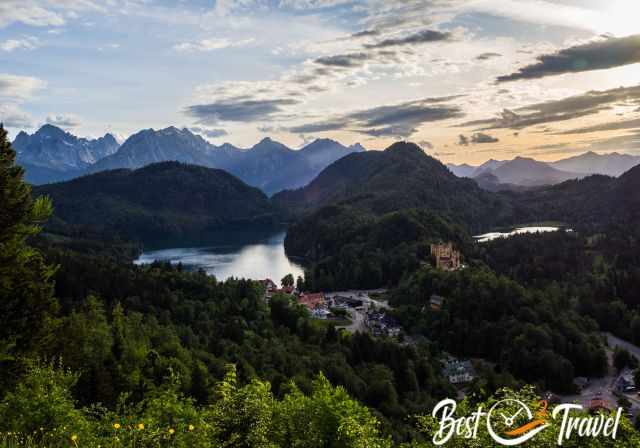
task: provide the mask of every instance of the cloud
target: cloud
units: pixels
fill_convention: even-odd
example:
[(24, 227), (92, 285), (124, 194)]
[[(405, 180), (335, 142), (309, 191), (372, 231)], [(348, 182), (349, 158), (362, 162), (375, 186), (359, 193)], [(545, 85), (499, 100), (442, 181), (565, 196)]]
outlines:
[(186, 108), (186, 114), (196, 118), (198, 124), (213, 125), (226, 121), (233, 122), (251, 122), (260, 120), (267, 121), (272, 119), (274, 115), (282, 111), (282, 107), (286, 106), (295, 105), (299, 101), (292, 99), (254, 99), (243, 97), (239, 97), (234, 99), (232, 98), (207, 104), (192, 105)]
[(640, 119), (631, 119), (633, 120), (628, 120), (613, 122), (604, 123), (596, 125), (563, 131), (554, 133), (557, 135), (563, 135), (580, 134), (596, 132), (611, 131), (617, 130), (636, 129), (640, 129)]
[(40, 45), (38, 39), (34, 37), (29, 36), (19, 39), (10, 39), (0, 43), (0, 50), (4, 51), (9, 52), (22, 49), (27, 50), (32, 50), (38, 48)]
[(251, 38), (235, 41), (225, 38), (213, 38), (211, 39), (204, 39), (192, 42), (186, 42), (174, 45), (173, 49), (180, 52), (187, 52), (210, 51), (233, 47), (238, 47), (245, 46), (255, 41), (255, 39)]
[(198, 127), (191, 127), (190, 129), (192, 132), (204, 135), (207, 137), (212, 138), (217, 138), (229, 135), (227, 131), (223, 129), (210, 129)]
[(20, 101), (30, 99), (37, 91), (47, 86), (46, 82), (34, 77), (13, 75), (4, 73), (0, 73), (0, 99)]
[(63, 25), (65, 22), (62, 15), (47, 9), (37, 4), (20, 0), (4, 0), (0, 2), (0, 27), (4, 27), (15, 22), (20, 22), (32, 26), (56, 26)]
[(494, 143), (499, 142), (499, 139), (492, 136), (484, 133), (479, 132), (472, 134), (470, 138), (464, 135), (460, 134), (458, 137), (458, 145), (464, 146), (468, 146), (470, 144), (477, 144)]
[(525, 79), (536, 79), (556, 75), (606, 69), (632, 64), (640, 63), (640, 34), (621, 38), (615, 38), (611, 37), (582, 45), (570, 47), (553, 54), (546, 54), (537, 57), (538, 62), (524, 67), (511, 74), (499, 77), (495, 80), (500, 83)]
[(34, 120), (30, 115), (23, 111), (15, 104), (0, 104), (0, 123), (2, 123), (4, 127), (11, 128), (16, 128), (23, 129), (32, 128), (34, 124)]
[(340, 130), (346, 130), (376, 137), (386, 136), (407, 137), (416, 132), (417, 128), (424, 123), (445, 120), (463, 116), (461, 109), (454, 105), (443, 105), (440, 98), (429, 98), (388, 106), (381, 106), (337, 116), (324, 121), (295, 126), (289, 129), (293, 133), (304, 134)]
[(476, 133), (472, 134), (471, 139), (471, 143), (475, 144), (494, 143), (499, 142), (499, 139), (487, 134), (478, 132), (480, 133)]
[(423, 140), (418, 143), (419, 145), (420, 146), (427, 149), (434, 149), (434, 145), (430, 142), (426, 140)]
[(502, 55), (498, 53), (492, 52), (485, 52), (487, 53), (483, 53), (477, 56), (475, 59), (480, 61), (489, 60), (495, 58), (502, 57)]
[(415, 45), (436, 42), (447, 41), (452, 39), (452, 34), (448, 32), (442, 32), (435, 30), (426, 29), (403, 37), (395, 38), (388, 38), (373, 44), (365, 44), (365, 48), (383, 48), (408, 45)]
[(353, 53), (330, 56), (321, 57), (314, 60), (314, 62), (321, 65), (337, 67), (353, 67), (360, 66), (364, 62), (370, 59), (372, 55), (365, 53), (362, 52), (358, 53)]
[(56, 126), (64, 128), (72, 128), (80, 126), (81, 122), (79, 117), (73, 114), (68, 114), (65, 113), (61, 114), (49, 114), (46, 118), (46, 123)]
[(479, 131), (494, 129), (506, 129), (519, 130), (531, 126), (549, 123), (565, 121), (590, 115), (609, 109), (614, 105), (630, 105), (640, 101), (640, 85), (629, 87), (623, 87), (602, 91), (592, 91), (558, 100), (544, 102), (521, 107), (515, 110), (505, 109), (496, 117), (488, 119), (479, 120), (462, 123), (459, 127), (477, 127)]

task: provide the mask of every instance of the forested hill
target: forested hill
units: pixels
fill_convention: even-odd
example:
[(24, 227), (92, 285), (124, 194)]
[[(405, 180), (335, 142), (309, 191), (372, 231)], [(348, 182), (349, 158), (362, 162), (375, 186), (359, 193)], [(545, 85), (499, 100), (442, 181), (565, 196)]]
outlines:
[(272, 198), (276, 204), (287, 210), (304, 211), (321, 207), (330, 203), (336, 205), (348, 205), (361, 211), (378, 215), (409, 208), (426, 208), (464, 222), (470, 230), (482, 229), (487, 223), (492, 223), (506, 210), (499, 197), (482, 190), (471, 180), (456, 177), (439, 161), (425, 154), (420, 147), (412, 143), (398, 142), (381, 152), (372, 151), (352, 154), (335, 162), (320, 173), (316, 179), (304, 188), (279, 193)]
[(303, 214), (290, 228), (285, 243), (288, 253), (305, 256), (317, 263), (310, 277), (320, 289), (351, 285), (366, 287), (396, 284), (403, 275), (414, 270), (429, 257), (428, 243), (439, 240), (452, 240), (461, 245), (469, 240), (469, 235), (500, 223), (508, 223), (512, 215), (509, 203), (501, 195), (481, 190), (473, 180), (457, 178), (443, 164), (427, 155), (416, 144), (401, 142), (393, 145), (383, 152), (370, 152), (350, 155), (329, 166), (310, 184), (302, 189), (280, 193), (272, 199), (279, 208)]
[(123, 169), (106, 171), (65, 182), (40, 186), (34, 189), (35, 195), (49, 195), (54, 205), (54, 215), (46, 229), (51, 232), (74, 236), (96, 236), (112, 238), (116, 237), (151, 243), (177, 238), (194, 240), (206, 237), (209, 232), (222, 229), (270, 225), (278, 221), (266, 195), (256, 188), (251, 187), (224, 171), (174, 162), (162, 162), (134, 170)]
[(517, 207), (516, 215), (523, 220), (542, 219), (559, 220), (581, 228), (601, 230), (611, 225), (639, 223), (640, 219), (640, 166), (636, 166), (617, 178), (599, 175), (591, 176), (581, 180), (568, 181), (558, 185), (516, 194), (513, 195), (513, 202)]

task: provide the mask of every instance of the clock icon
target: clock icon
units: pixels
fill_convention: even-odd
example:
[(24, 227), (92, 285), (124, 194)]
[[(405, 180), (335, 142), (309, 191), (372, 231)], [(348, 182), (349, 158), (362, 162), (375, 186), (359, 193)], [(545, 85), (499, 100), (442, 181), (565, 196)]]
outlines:
[[(534, 415), (529, 407), (522, 401), (515, 399), (504, 399), (494, 404), (490, 409), (487, 415), (487, 429), (491, 437), (497, 442), (506, 446), (516, 446), (532, 438), (539, 432), (546, 428), (547, 425), (544, 419), (534, 419)], [(545, 407), (541, 415), (546, 412), (546, 403), (542, 403)]]

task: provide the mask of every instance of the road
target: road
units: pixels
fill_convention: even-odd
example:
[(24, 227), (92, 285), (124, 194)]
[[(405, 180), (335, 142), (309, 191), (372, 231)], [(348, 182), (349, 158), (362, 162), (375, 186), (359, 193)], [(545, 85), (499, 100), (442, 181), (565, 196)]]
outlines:
[(606, 338), (608, 346), (613, 350), (617, 346), (627, 350), (633, 355), (640, 360), (640, 347), (639, 347), (621, 339), (608, 332), (602, 333)]
[[(603, 399), (613, 408), (617, 407), (618, 396), (614, 393), (614, 389), (616, 381), (620, 375), (615, 370), (613, 366), (613, 351), (617, 346), (626, 349), (640, 360), (640, 347), (636, 346), (609, 333), (603, 333), (608, 345), (606, 349), (609, 367), (607, 376), (600, 378), (594, 378), (590, 379), (589, 384), (582, 390), (580, 395), (563, 396), (559, 396), (562, 402), (567, 403), (573, 402), (588, 407), (592, 399), (596, 397)], [(640, 399), (636, 393), (629, 393), (623, 395), (631, 401), (632, 407), (631, 411), (634, 416), (640, 413)], [(622, 374), (629, 376), (629, 370), (625, 370)]]

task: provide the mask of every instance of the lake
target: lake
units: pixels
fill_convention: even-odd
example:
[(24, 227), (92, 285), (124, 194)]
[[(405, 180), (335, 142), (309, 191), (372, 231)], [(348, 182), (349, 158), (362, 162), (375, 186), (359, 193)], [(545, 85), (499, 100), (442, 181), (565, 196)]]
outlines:
[(508, 232), (492, 232), (481, 235), (474, 236), (477, 242), (481, 243), (493, 240), (497, 238), (502, 238), (511, 236), (519, 234), (531, 233), (535, 233), (552, 232), (562, 229), (562, 227), (556, 226), (525, 226), (521, 227), (515, 227), (512, 231)]
[(205, 246), (191, 247), (177, 247), (157, 249), (143, 252), (135, 262), (137, 264), (147, 264), (157, 261), (171, 262), (173, 264), (182, 263), (185, 269), (194, 270), (201, 269), (221, 280), (225, 280), (230, 277), (255, 279), (254, 280), (269, 278), (278, 284), (286, 274), (291, 273), (296, 278), (304, 275), (303, 267), (289, 258), (285, 255), (284, 244), (285, 232), (279, 232), (268, 236), (248, 234), (240, 238), (235, 235), (231, 242), (210, 244)]

